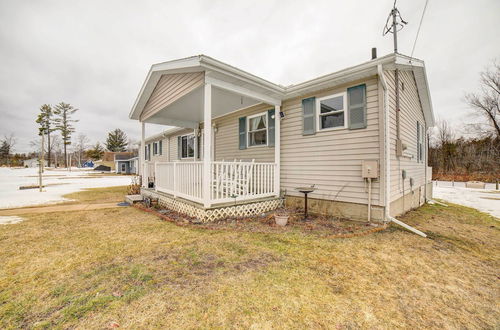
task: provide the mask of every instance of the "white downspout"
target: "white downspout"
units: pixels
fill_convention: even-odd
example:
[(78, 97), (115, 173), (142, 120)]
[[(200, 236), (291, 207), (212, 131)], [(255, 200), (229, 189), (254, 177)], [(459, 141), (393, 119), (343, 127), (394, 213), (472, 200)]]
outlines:
[(377, 67), (378, 73), (384, 92), (383, 104), (384, 120), (384, 142), (385, 144), (384, 149), (385, 167), (384, 165), (385, 173), (385, 190), (384, 195), (385, 215), (384, 220), (389, 222), (390, 214), (390, 124), (389, 126), (390, 118), (390, 114), (388, 110), (387, 102), (388, 98), (388, 91), (387, 84), (383, 70), (382, 66), (380, 63)]
[(377, 67), (378, 74), (384, 91), (383, 109), (384, 113), (384, 140), (385, 144), (384, 148), (385, 164), (385, 190), (384, 195), (385, 213), (384, 222), (393, 222), (423, 237), (427, 237), (426, 234), (390, 216), (390, 124), (390, 112), (387, 105), (388, 95), (388, 90), (386, 81), (382, 66), (380, 63)]

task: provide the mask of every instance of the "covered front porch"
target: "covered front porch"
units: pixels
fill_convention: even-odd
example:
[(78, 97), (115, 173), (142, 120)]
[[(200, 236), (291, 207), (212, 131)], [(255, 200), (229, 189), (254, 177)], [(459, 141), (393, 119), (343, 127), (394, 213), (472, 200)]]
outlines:
[[(144, 190), (165, 194), (170, 198), (193, 202), (207, 209), (226, 204), (244, 204), (265, 198), (272, 199), (280, 196), (280, 120), (281, 90), (278, 86), (205, 56), (199, 56), (187, 59), (157, 64), (152, 67), (144, 84), (131, 114), (131, 118), (140, 120), (142, 133), (140, 156), (140, 173)], [(274, 161), (257, 161), (252, 157), (238, 157), (222, 159), (215, 159), (215, 134), (218, 128), (214, 120), (260, 104), (267, 105), (266, 115), (259, 125), (245, 119), (246, 129), (242, 131), (242, 118), (240, 118), (240, 130), (230, 137), (239, 149), (246, 148), (250, 151), (273, 145)], [(189, 158), (183, 156), (171, 161), (146, 160), (146, 124), (156, 124), (179, 127), (191, 130), (194, 137), (193, 157)]]

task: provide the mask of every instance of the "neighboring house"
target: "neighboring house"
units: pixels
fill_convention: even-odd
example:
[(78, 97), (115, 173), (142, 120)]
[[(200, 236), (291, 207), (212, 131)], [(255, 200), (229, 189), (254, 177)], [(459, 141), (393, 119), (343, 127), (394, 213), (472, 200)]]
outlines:
[(95, 162), (95, 166), (103, 165), (111, 168), (112, 171), (116, 171), (116, 167), (115, 156), (130, 158), (132, 158), (136, 156), (137, 155), (132, 152), (117, 152), (105, 151), (103, 154), (102, 159)]
[[(241, 216), (260, 213), (278, 207), (284, 195), (287, 205), (303, 206), (303, 195), (295, 188), (316, 185), (309, 204), (311, 212), (335, 215), (357, 219), (367, 219), (369, 204), (372, 219), (383, 220), (423, 204), (432, 194), (430, 170), (427, 166), (427, 129), (435, 124), (424, 62), (399, 54), (390, 54), (349, 68), (295, 85), (283, 86), (275, 84), (204, 55), (156, 64), (151, 67), (130, 114), (130, 118), (141, 122), (142, 144), (139, 157), (143, 186), (142, 195), (159, 198), (160, 204), (205, 221), (227, 216)], [(146, 139), (145, 123), (160, 124), (177, 127)], [(396, 96), (396, 69), (399, 90)]]
[[(26, 167), (38, 167), (39, 165), (39, 159), (37, 158), (32, 158), (23, 161), (23, 166)], [(48, 161), (46, 160), (44, 160), (44, 166), (47, 167), (48, 165)]]
[(123, 155), (117, 154), (114, 156), (115, 168), (115, 172), (119, 174), (138, 174), (138, 157), (136, 156), (132, 157), (129, 155)]

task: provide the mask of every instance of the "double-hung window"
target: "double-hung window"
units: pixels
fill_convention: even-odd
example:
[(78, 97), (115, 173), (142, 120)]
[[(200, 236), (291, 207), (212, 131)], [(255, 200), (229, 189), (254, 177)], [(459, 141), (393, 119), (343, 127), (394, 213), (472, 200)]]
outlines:
[(181, 158), (192, 158), (194, 157), (195, 139), (193, 134), (189, 134), (191, 135), (185, 135), (181, 137)]
[(317, 127), (321, 130), (334, 129), (345, 128), (347, 121), (346, 115), (347, 101), (346, 92), (341, 93), (317, 99), (317, 106), (316, 108), (320, 111), (317, 111)]
[(268, 141), (268, 131), (267, 112), (262, 113), (247, 117), (247, 135), (248, 147), (255, 146), (263, 146), (267, 145)]
[(158, 142), (154, 142), (153, 145), (153, 155), (157, 155), (158, 153)]

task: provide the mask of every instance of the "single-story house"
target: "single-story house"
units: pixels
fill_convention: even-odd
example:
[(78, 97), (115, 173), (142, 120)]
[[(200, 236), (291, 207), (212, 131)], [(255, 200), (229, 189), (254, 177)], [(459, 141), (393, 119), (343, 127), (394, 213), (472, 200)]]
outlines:
[(128, 155), (115, 154), (114, 158), (115, 168), (115, 172), (118, 174), (138, 174), (138, 161), (139, 161), (137, 156), (132, 157)]
[(124, 152), (117, 152), (105, 151), (102, 156), (102, 159), (100, 160), (95, 161), (94, 165), (96, 166), (103, 165), (111, 168), (111, 171), (116, 171), (116, 165), (115, 158), (116, 156), (121, 157), (132, 158), (136, 156), (137, 155), (133, 152), (126, 151)]
[[(36, 158), (32, 158), (23, 161), (23, 167), (38, 167), (40, 163), (40, 159)], [(44, 160), (44, 167), (47, 167), (48, 165), (48, 161), (46, 160)]]
[[(424, 61), (395, 53), (378, 58), (295, 85), (284, 86), (273, 83), (207, 56), (201, 55), (155, 64), (150, 69), (130, 113), (129, 118), (140, 121), (142, 132), (139, 171), (142, 178), (142, 195), (159, 199), (161, 205), (206, 221), (228, 216), (242, 216), (261, 213), (280, 206), (284, 198), (287, 205), (302, 206), (304, 195), (296, 188), (314, 185), (315, 190), (309, 194), (309, 211), (357, 219), (385, 220), (419, 206), (432, 196), (431, 172), (428, 164), (426, 132), (435, 123)], [(158, 124), (176, 127), (146, 138), (145, 124)]]

